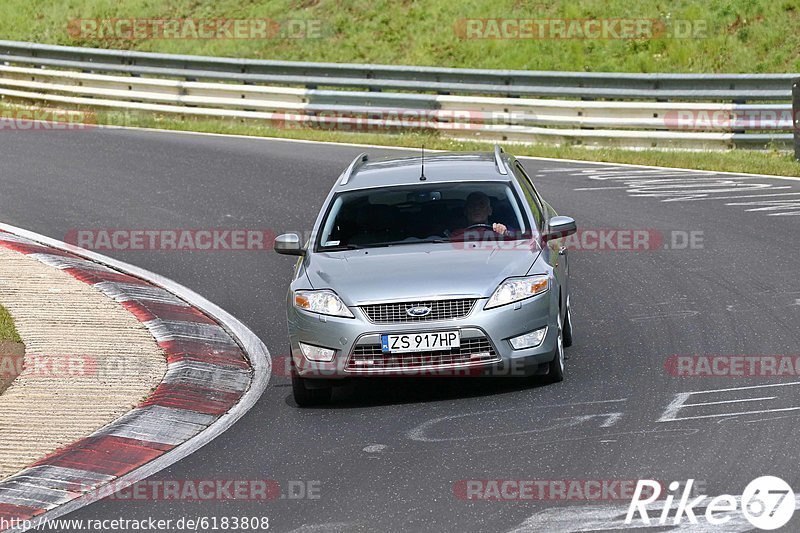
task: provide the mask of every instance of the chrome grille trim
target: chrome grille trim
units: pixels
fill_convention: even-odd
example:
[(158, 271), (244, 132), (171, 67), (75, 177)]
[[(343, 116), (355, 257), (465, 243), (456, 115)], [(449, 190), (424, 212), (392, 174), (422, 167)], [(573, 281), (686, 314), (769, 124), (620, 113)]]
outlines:
[[(475, 306), (477, 298), (460, 298), (456, 299), (448, 299), (421, 301), (413, 301), (371, 304), (359, 306), (371, 323), (383, 324), (424, 322), (429, 321), (459, 319), (467, 317)], [(431, 307), (431, 312), (425, 316), (411, 316), (406, 313), (407, 309), (420, 306)]]
[(499, 362), (500, 358), (489, 340), (485, 335), (471, 338), (461, 338), (461, 347), (452, 349), (421, 352), (400, 353), (392, 354), (382, 352), (380, 343), (356, 344), (349, 356), (344, 371), (355, 372), (401, 371), (425, 369), (437, 369), (478, 365), (484, 365), (488, 363)]

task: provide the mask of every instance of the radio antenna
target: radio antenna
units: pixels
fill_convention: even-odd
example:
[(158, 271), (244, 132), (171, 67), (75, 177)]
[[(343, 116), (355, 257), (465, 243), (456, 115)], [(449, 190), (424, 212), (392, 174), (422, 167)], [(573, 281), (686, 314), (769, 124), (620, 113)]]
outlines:
[(421, 170), (420, 181), (425, 181), (426, 177), (424, 173), (424, 144), (422, 144), (422, 151), (421, 166)]

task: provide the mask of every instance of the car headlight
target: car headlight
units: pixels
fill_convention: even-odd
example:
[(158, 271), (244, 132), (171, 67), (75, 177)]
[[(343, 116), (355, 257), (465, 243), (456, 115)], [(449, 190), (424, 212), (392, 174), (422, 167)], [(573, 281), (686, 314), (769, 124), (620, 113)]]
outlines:
[(547, 275), (535, 275), (526, 277), (514, 278), (510, 278), (502, 282), (494, 292), (488, 301), (484, 308), (487, 309), (504, 305), (529, 298), (533, 296), (547, 291), (549, 287), (549, 279)]
[(332, 291), (327, 290), (312, 290), (296, 291), (294, 294), (294, 303), (295, 307), (308, 311), (321, 314), (351, 318), (355, 317), (341, 299)]

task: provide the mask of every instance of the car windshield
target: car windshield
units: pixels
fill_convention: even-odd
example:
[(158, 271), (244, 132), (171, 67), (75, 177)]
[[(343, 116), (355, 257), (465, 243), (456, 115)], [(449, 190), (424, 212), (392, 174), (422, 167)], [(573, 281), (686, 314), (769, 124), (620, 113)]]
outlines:
[(531, 226), (514, 190), (507, 183), (485, 182), (459, 182), (356, 190), (342, 193), (335, 197), (322, 224), (317, 244), (318, 250), (325, 251), (429, 242), (500, 241), (531, 239)]

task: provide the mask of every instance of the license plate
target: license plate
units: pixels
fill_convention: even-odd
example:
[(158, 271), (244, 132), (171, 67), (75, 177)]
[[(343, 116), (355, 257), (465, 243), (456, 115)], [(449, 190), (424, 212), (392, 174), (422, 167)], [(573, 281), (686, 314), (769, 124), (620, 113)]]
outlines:
[(382, 353), (395, 353), (427, 351), (444, 350), (460, 347), (460, 335), (459, 331), (444, 331), (442, 332), (420, 333), (393, 335), (386, 334), (381, 336)]

